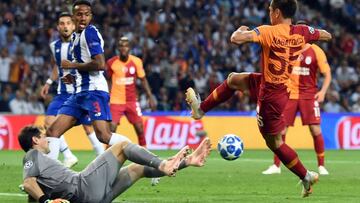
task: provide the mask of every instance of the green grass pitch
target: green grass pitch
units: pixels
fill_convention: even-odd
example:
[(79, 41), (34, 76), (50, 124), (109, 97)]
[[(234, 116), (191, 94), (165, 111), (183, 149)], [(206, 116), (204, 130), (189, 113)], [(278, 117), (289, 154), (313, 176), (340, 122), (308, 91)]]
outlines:
[[(113, 202), (203, 202), (273, 202), (321, 202), (325, 203), (332, 202), (336, 203), (341, 202), (351, 203), (360, 202), (360, 151), (326, 151), (326, 166), (330, 173), (330, 176), (321, 176), (319, 183), (315, 185), (313, 195), (305, 199), (300, 197), (301, 188), (298, 184), (298, 178), (283, 167), (281, 175), (262, 175), (261, 171), (265, 169), (271, 164), (272, 158), (272, 154), (267, 150), (245, 150), (243, 156), (234, 161), (228, 161), (221, 159), (217, 152), (213, 151), (204, 168), (187, 168), (178, 172), (174, 178), (166, 177), (162, 178), (159, 185), (155, 186), (150, 186), (150, 179), (144, 179), (141, 180)], [(0, 203), (6, 203), (27, 202), (27, 197), (19, 191), (18, 186), (22, 180), (22, 158), (24, 153), (20, 151), (0, 151)], [(313, 150), (298, 150), (298, 154), (303, 162), (309, 169), (317, 170), (315, 154)], [(75, 153), (79, 159), (79, 164), (74, 167), (74, 170), (81, 171), (94, 157), (93, 152), (85, 151), (76, 151)], [(173, 151), (156, 151), (154, 152), (162, 157), (166, 157), (176, 153)]]

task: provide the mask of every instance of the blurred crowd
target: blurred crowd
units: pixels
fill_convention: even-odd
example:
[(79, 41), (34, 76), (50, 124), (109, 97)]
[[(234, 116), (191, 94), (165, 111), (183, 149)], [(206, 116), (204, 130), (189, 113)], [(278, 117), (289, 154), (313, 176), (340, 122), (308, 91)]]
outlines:
[[(230, 34), (241, 25), (248, 25), (252, 28), (262, 24), (269, 24), (268, 15), (269, 0), (263, 0), (147, 0), (93, 0), (94, 22), (102, 34), (105, 42), (105, 57), (109, 58), (117, 54), (116, 47), (117, 39), (122, 36), (127, 36), (131, 41), (132, 49), (131, 53), (143, 59), (145, 71), (154, 96), (156, 98), (158, 111), (179, 111), (187, 109), (183, 92), (190, 86), (195, 88), (203, 99), (232, 72), (259, 72), (259, 46), (255, 44), (248, 44), (237, 46), (229, 43)], [(59, 37), (56, 28), (56, 17), (62, 11), (70, 11), (72, 1), (48, 0), (1, 0), (0, 5), (0, 78), (1, 84), (0, 111), (21, 114), (42, 114), (51, 100), (51, 94), (47, 99), (40, 98), (39, 91), (51, 73), (50, 53), (48, 44)], [(359, 2), (354, 0), (343, 1), (342, 7), (336, 7), (341, 0), (312, 0), (311, 3), (301, 3), (295, 19), (306, 20), (313, 26), (325, 29), (332, 33), (334, 38), (331, 42), (319, 44), (325, 51), (332, 69), (333, 79), (321, 109), (327, 112), (360, 112), (360, 83), (359, 79), (360, 69), (360, 35), (345, 26), (342, 21), (327, 17), (327, 13), (316, 10), (322, 4), (343, 11), (339, 13), (351, 23), (359, 26)], [(246, 94), (238, 93), (231, 100), (218, 107), (219, 110), (245, 111), (254, 110), (254, 105)], [(145, 94), (139, 88), (139, 101), (143, 110), (149, 109)], [(54, 84), (52, 94), (56, 93)]]

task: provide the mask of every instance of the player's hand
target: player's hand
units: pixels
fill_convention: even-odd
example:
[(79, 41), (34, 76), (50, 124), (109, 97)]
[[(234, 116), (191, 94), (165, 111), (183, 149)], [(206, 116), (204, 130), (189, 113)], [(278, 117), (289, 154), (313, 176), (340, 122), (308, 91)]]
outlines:
[(324, 101), (325, 97), (325, 93), (321, 91), (320, 91), (316, 93), (314, 97), (317, 102), (322, 103)]
[(69, 69), (74, 67), (73, 63), (68, 60), (62, 60), (61, 63), (61, 67), (65, 69)]
[(56, 199), (52, 200), (48, 200), (44, 203), (70, 203), (70, 201), (64, 199), (58, 198)]
[(71, 84), (75, 83), (75, 78), (72, 74), (68, 74), (64, 76), (61, 78), (61, 81), (65, 83), (66, 84)]
[(48, 94), (50, 86), (49, 84), (45, 84), (42, 88), (40, 94), (40, 96), (44, 99), (46, 99), (46, 95)]

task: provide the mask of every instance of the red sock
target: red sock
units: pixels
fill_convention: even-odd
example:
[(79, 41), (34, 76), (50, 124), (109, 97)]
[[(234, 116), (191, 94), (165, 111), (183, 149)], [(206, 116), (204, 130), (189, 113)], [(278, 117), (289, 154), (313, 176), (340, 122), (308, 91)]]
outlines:
[(297, 153), (286, 144), (284, 142), (278, 149), (274, 150), (274, 152), (279, 158), (285, 166), (295, 174), (301, 179), (305, 179), (304, 178), (306, 175), (307, 171), (299, 159)]
[(209, 111), (213, 108), (232, 97), (235, 91), (235, 90), (229, 88), (228, 83), (227, 85), (227, 80), (226, 80), (214, 90), (200, 105), (200, 109), (205, 113)]
[[(280, 167), (281, 161), (275, 153), (274, 156), (274, 165), (277, 165), (275, 166)], [(282, 140), (285, 144), (285, 140), (286, 134), (283, 134), (282, 136)]]
[(317, 154), (318, 166), (324, 166), (324, 142), (322, 134), (321, 133), (316, 136), (313, 136), (314, 146), (316, 154)]

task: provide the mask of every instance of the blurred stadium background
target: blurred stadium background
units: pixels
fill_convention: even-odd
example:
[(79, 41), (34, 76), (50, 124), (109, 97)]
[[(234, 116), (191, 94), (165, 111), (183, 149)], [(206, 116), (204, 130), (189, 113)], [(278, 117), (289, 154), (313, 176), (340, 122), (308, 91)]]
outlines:
[[(229, 101), (219, 106), (216, 112), (210, 114), (201, 121), (195, 122), (188, 117), (189, 113), (184, 98), (184, 92), (188, 86), (194, 87), (200, 94), (203, 99), (232, 72), (259, 72), (259, 46), (255, 44), (236, 46), (229, 43), (230, 34), (240, 25), (248, 25), (252, 28), (261, 24), (268, 24), (267, 11), (270, 1), (266, 0), (99, 0), (93, 0), (94, 14), (93, 22), (99, 29), (105, 41), (105, 55), (107, 59), (117, 54), (116, 43), (119, 36), (126, 36), (131, 40), (132, 48), (131, 53), (143, 59), (144, 66), (153, 95), (157, 102), (157, 112), (150, 112), (144, 92), (140, 90), (139, 101), (145, 116), (145, 128), (149, 148), (154, 150), (179, 148), (185, 144), (196, 145), (200, 139), (195, 135), (206, 131), (214, 143), (225, 133), (236, 133), (245, 141), (245, 157), (233, 163), (221, 162), (214, 152), (209, 162), (210, 167), (203, 172), (210, 177), (219, 177), (215, 182), (228, 182), (220, 192), (216, 188), (202, 189), (200, 193), (208, 197), (205, 202), (219, 201), (228, 202), (243, 198), (245, 202), (263, 201), (280, 202), (299, 202), (294, 184), (295, 180), (290, 174), (285, 172), (284, 177), (264, 178), (259, 174), (271, 161), (271, 152), (263, 151), (266, 147), (257, 129), (254, 111), (255, 107), (245, 95), (238, 93)], [(0, 151), (0, 175), (7, 177), (0, 182), (0, 202), (25, 202), (24, 196), (7, 196), (1, 194), (18, 194), (17, 186), (21, 181), (21, 162), (22, 152), (6, 151), (19, 149), (16, 137), (19, 130), (22, 126), (33, 123), (42, 125), (46, 108), (55, 93), (56, 84), (52, 86), (51, 94), (45, 100), (40, 97), (40, 90), (51, 72), (49, 43), (58, 37), (56, 29), (56, 18), (60, 12), (71, 10), (72, 0), (0, 0)], [(321, 108), (323, 112), (322, 125), (326, 149), (360, 149), (360, 0), (302, 0), (299, 4), (296, 20), (307, 20), (310, 25), (328, 30), (333, 36), (332, 42), (319, 44), (325, 51), (331, 67), (333, 79)], [(329, 151), (329, 168), (331, 175), (319, 186), (321, 195), (315, 198), (314, 202), (357, 202), (360, 198), (357, 194), (359, 189), (359, 151), (339, 151)], [(144, 183), (137, 189), (132, 189), (122, 201), (139, 202), (171, 202), (164, 193), (180, 193), (176, 190), (171, 190), (165, 185), (179, 184), (188, 186), (190, 181), (170, 183), (165, 181), (164, 185), (154, 190)], [(315, 166), (315, 156), (312, 150), (312, 141), (307, 128), (301, 126), (301, 121), (297, 119), (295, 128), (290, 129), (288, 142), (294, 147), (310, 150), (300, 151), (300, 155), (306, 157), (304, 162)], [(196, 186), (181, 190), (180, 194), (187, 195), (183, 202), (204, 202), (194, 190), (199, 190), (199, 185), (209, 185), (214, 182), (198, 181), (194, 174), (201, 175), (191, 170), (182, 177), (192, 180)], [(90, 145), (81, 129), (77, 127), (66, 134), (70, 147), (79, 150), (90, 150)], [(79, 152), (75, 154), (83, 158), (75, 169), (80, 170), (95, 156), (90, 152)], [(135, 134), (130, 124), (123, 120), (118, 130), (136, 140)], [(229, 164), (223, 175), (218, 175), (218, 165)], [(250, 177), (255, 177), (266, 186), (258, 188)], [(278, 185), (273, 181), (277, 181), (290, 191), (277, 190)], [(286, 195), (280, 199), (271, 197), (273, 193)], [(343, 188), (346, 194), (340, 192), (333, 184)], [(231, 194), (227, 191), (232, 189), (233, 183), (238, 185)], [(242, 174), (237, 182), (231, 182), (238, 174)], [(143, 193), (144, 197), (138, 198), (137, 193)], [(261, 149), (253, 151), (248, 149)]]

